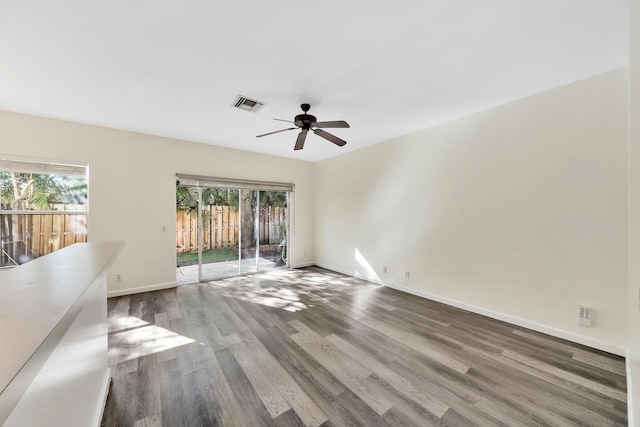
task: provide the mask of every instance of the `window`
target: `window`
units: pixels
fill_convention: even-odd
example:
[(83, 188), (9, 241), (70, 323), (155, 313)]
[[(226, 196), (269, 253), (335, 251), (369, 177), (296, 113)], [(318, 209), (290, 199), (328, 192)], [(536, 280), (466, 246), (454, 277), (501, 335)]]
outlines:
[(87, 167), (83, 166), (6, 160), (0, 159), (0, 268), (14, 267), (72, 244), (87, 241), (88, 188)]

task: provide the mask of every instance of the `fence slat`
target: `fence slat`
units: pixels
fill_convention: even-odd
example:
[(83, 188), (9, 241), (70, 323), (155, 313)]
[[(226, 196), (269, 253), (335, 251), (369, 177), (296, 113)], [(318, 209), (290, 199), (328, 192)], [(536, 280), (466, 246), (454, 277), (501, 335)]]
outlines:
[(229, 211), (230, 212), (229, 217), (229, 228), (230, 230), (227, 243), (227, 248), (233, 248), (237, 249), (238, 247), (239, 228), (238, 225), (238, 212), (237, 208), (230, 208)]
[(75, 241), (76, 243), (87, 242), (87, 217), (84, 215), (76, 215), (74, 219)]
[(202, 213), (203, 217), (203, 250), (207, 250), (211, 248), (212, 244), (212, 239), (210, 233), (211, 228), (210, 224), (211, 220), (211, 211), (210, 206), (205, 206)]
[(216, 248), (224, 248), (227, 246), (228, 236), (227, 229), (229, 221), (229, 210), (228, 206), (217, 206), (218, 216), (218, 220), (215, 225), (216, 225)]

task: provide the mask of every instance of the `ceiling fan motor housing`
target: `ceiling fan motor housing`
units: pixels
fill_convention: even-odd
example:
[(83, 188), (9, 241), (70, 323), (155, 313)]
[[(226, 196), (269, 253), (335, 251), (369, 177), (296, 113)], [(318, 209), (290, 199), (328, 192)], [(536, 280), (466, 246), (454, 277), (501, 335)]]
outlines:
[(316, 123), (317, 121), (316, 117), (312, 115), (306, 114), (300, 114), (295, 117), (294, 121), (297, 126), (309, 130), (312, 124)]

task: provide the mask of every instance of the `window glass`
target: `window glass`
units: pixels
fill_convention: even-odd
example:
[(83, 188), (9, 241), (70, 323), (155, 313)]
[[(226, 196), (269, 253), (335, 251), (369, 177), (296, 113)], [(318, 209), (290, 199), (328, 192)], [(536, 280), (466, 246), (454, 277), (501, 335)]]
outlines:
[[(88, 185), (86, 168), (71, 166), (68, 173), (66, 168), (59, 165), (17, 162), (10, 164), (5, 163), (0, 165), (0, 267), (13, 267), (73, 244), (87, 241)], [(84, 170), (84, 175), (78, 172)]]

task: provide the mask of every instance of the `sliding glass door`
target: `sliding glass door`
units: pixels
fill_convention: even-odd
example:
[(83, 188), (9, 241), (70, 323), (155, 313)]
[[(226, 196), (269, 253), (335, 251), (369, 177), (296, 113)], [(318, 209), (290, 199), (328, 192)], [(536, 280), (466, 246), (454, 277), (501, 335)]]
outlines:
[(288, 197), (288, 193), (280, 191), (259, 191), (241, 190), (241, 249), (240, 273), (249, 273), (268, 270), (287, 266)]
[[(271, 192), (268, 185), (263, 184), (261, 189), (242, 188), (223, 186), (212, 178), (206, 179), (179, 178), (176, 188), (176, 222), (177, 278), (178, 284), (187, 284), (244, 274), (249, 274), (276, 268), (288, 267), (288, 254), (289, 191), (282, 191), (277, 185)], [(246, 187), (261, 184), (240, 182), (239, 185)]]
[(257, 214), (258, 224), (258, 234), (257, 238), (259, 246), (259, 257), (261, 261), (260, 269), (265, 270), (288, 266), (287, 256), (288, 214), (289, 196), (287, 192), (277, 191), (268, 192), (263, 190), (258, 197), (260, 201)]
[(240, 243), (241, 241), (240, 262), (240, 273), (245, 274), (257, 272), (259, 263), (257, 235), (256, 230), (256, 210), (258, 203), (258, 191), (252, 190), (240, 190), (241, 205), (240, 216), (241, 230)]
[(204, 281), (238, 274), (239, 268), (239, 250), (240, 246), (239, 235), (239, 210), (238, 206), (239, 190), (226, 188), (222, 189), (201, 187), (202, 195), (201, 213), (202, 221), (201, 230), (203, 230), (202, 249), (202, 270), (199, 281)]

